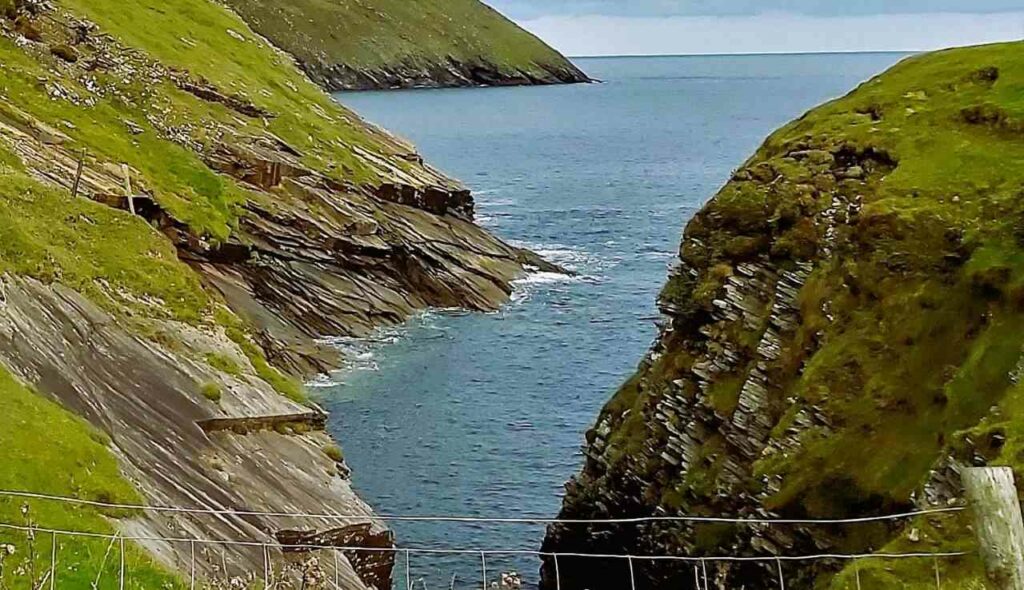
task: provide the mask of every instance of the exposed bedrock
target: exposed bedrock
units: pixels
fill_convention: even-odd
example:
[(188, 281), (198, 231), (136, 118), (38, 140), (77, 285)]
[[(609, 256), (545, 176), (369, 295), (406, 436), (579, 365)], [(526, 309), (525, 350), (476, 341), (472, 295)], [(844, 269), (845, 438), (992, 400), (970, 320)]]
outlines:
[[(268, 543), (280, 568), (286, 558), (276, 549), (275, 534), (288, 528), (321, 530), (365, 522), (367, 539), (386, 530), (353, 491), (341, 468), (321, 450), (331, 441), (322, 430), (323, 418), (318, 410), (288, 400), (259, 379), (232, 342), (224, 336), (168, 321), (162, 328), (189, 342), (192, 349), (232, 355), (242, 368), (237, 378), (217, 371), (191, 356), (126, 332), (115, 319), (78, 294), (58, 285), (47, 286), (30, 279), (4, 278), (0, 284), (0, 361), (42, 392), (109, 433), (125, 473), (137, 484), (151, 505), (217, 510), (259, 510), (283, 513), (323, 513), (349, 516), (341, 520), (148, 512), (118, 524), (126, 535), (159, 538), (189, 538)], [(241, 577), (262, 568), (263, 556), (260, 546), (198, 545), (197, 567), (202, 577), (223, 577), (222, 560), (227, 564), (229, 577)], [(191, 566), (190, 544), (147, 540), (142, 544), (162, 561), (186, 573)], [(374, 576), (375, 567), (363, 572), (342, 558), (339, 573), (348, 588), (390, 587)], [(216, 382), (223, 393), (217, 404), (202, 396), (201, 386)], [(289, 428), (276, 428), (275, 418), (287, 416)], [(333, 559), (323, 564), (333, 572)]]
[[(1015, 116), (990, 106), (989, 115), (963, 114), (964, 105), (996, 100), (993, 88), (1020, 88), (1019, 44), (947, 52), (911, 59), (844, 98), (817, 109), (774, 134), (686, 226), (678, 264), (658, 300), (664, 318), (658, 338), (636, 372), (610, 400), (585, 438), (583, 470), (567, 484), (561, 519), (597, 519), (685, 515), (748, 518), (830, 519), (895, 513), (959, 502), (959, 465), (1019, 462), (1014, 415), (1021, 363), (1020, 308), (1012, 257), (1019, 256), (1021, 215), (1018, 180), (1002, 180), (1001, 154), (1016, 148)], [(850, 525), (756, 525), (680, 522), (609, 525), (550, 525), (542, 549), (548, 552), (632, 555), (637, 588), (701, 588), (706, 565), (709, 588), (778, 588), (776, 555), (970, 549), (974, 539), (963, 521), (935, 518)], [(544, 560), (543, 588), (572, 590), (630, 587), (627, 560), (564, 558)], [(844, 561), (783, 562), (787, 588), (853, 588)], [(867, 587), (894, 588), (913, 578), (934, 585), (933, 567), (877, 562), (860, 573)], [(942, 576), (954, 584), (980, 584), (971, 557), (942, 562)], [(764, 562), (679, 562), (643, 560), (642, 556), (759, 556)], [(954, 160), (971, 157), (972, 166), (956, 172), (934, 161), (943, 154)]]
[(434, 88), (453, 87), (542, 85), (591, 82), (589, 77), (567, 61), (564, 66), (539, 66), (533, 72), (524, 70), (513, 72), (485, 62), (469, 63), (449, 60), (425, 65), (413, 62), (393, 65), (385, 69), (354, 68), (345, 64), (322, 62), (300, 62), (301, 66), (314, 81), (331, 90), (363, 90), (413, 88)]
[[(30, 106), (0, 94), (0, 148), (19, 162), (2, 170), (30, 186), (44, 185), (48, 195), (71, 193), (126, 213), (104, 211), (130, 237), (142, 243), (174, 244), (167, 261), (151, 249), (124, 263), (132, 271), (160, 261), (208, 303), (196, 317), (181, 319), (172, 312), (173, 304), (110, 279), (72, 289), (63, 284), (59, 265), (36, 278), (13, 274), (0, 277), (0, 365), (110, 436), (110, 447), (149, 505), (198, 508), (218, 514), (151, 511), (110, 523), (128, 536), (161, 539), (204, 538), (218, 543), (197, 546), (197, 571), (205, 580), (262, 577), (266, 543), (275, 570), (313, 568), (333, 584), (336, 567), (340, 587), (390, 589), (393, 554), (383, 551), (324, 553), (280, 550), (281, 539), (384, 548), (394, 546), (395, 538), (351, 488), (341, 451), (324, 431), (324, 412), (287, 386), (295, 386), (265, 362), (301, 378), (338, 367), (342, 359), (324, 338), (368, 335), (377, 327), (397, 324), (429, 306), (493, 310), (507, 300), (513, 281), (531, 269), (558, 270), (531, 252), (508, 245), (473, 223), (473, 201), (468, 189), (423, 163), (410, 145), (366, 125), (340, 107), (312, 105), (319, 124), (344, 126), (346, 140), (309, 141), (305, 151), (269, 131), (275, 115), (242, 96), (151, 59), (144, 51), (126, 47), (91, 23), (47, 4), (37, 40), (24, 40), (0, 15), (0, 33), (32, 72), (41, 59), (49, 75), (39, 80), (40, 94), (69, 112), (91, 108), (112, 96), (141, 109), (136, 118), (102, 131), (130, 146), (138, 136), (182, 148), (235, 199), (204, 210), (226, 216), (220, 238), (195, 227), (208, 220), (189, 215), (203, 205), (199, 193), (170, 194), (153, 175), (85, 142), (70, 121), (48, 122)], [(141, 541), (161, 563), (189, 573), (192, 547), (183, 541)], [(271, 517), (218, 513), (232, 510), (335, 515), (345, 518)], [(188, 111), (170, 113), (163, 93), (187, 93)], [(76, 58), (54, 62), (49, 46), (73, 43)], [(90, 214), (69, 215), (56, 222), (96, 226)], [(68, 38), (84, 29), (83, 41)], [(97, 263), (76, 256), (74, 264)], [(130, 210), (149, 224), (127, 217)]]

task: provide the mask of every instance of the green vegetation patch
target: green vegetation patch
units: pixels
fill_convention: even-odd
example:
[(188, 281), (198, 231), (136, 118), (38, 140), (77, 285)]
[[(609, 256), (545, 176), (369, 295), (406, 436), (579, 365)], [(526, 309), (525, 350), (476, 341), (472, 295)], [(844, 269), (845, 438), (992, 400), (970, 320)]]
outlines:
[[(157, 200), (179, 219), (191, 226), (199, 233), (222, 239), (227, 237), (235, 225), (241, 204), (247, 199), (246, 192), (230, 180), (210, 170), (194, 152), (162, 138), (146, 121), (146, 111), (157, 102), (173, 111), (190, 112), (192, 120), (204, 116), (214, 119), (216, 114), (206, 105), (166, 83), (153, 86), (131, 85), (125, 88), (126, 95), (136, 100), (128, 101), (114, 96), (96, 99), (93, 105), (87, 106), (65, 99), (51, 99), (40, 80), (50, 77), (46, 64), (31, 57), (7, 38), (0, 38), (0, 98), (0, 119), (18, 120), (19, 115), (3, 106), (4, 101), (14, 105), (71, 138), (73, 147), (85, 150), (90, 156), (115, 163), (126, 163), (136, 170)], [(59, 81), (67, 91), (76, 94), (80, 103), (92, 93), (67, 77)], [(126, 121), (143, 130), (141, 134), (133, 134)], [(223, 112), (216, 116), (228, 117)]]
[(27, 175), (9, 152), (0, 149), (0, 271), (33, 277), (46, 282), (59, 282), (76, 290), (115, 311), (125, 305), (148, 317), (165, 317), (193, 323), (199, 322), (208, 311), (210, 302), (194, 272), (178, 260), (176, 250), (164, 237), (138, 217), (81, 198), (73, 200), (68, 193), (40, 183)]
[[(5, 370), (0, 367), (0, 409), (5, 421), (0, 436), (0, 490), (22, 490), (110, 503), (141, 504), (142, 499), (129, 482), (120, 475), (116, 461), (107, 447), (109, 439), (56, 404), (42, 398), (19, 383)], [(118, 588), (119, 546), (106, 539), (58, 536), (56, 576), (56, 587), (88, 588), (99, 578), (98, 589)], [(129, 518), (131, 514), (49, 501), (0, 498), (0, 523), (66, 530), (77, 530), (111, 534), (115, 532), (109, 518)], [(36, 531), (32, 540), (29, 533), (0, 528), (0, 545), (13, 545), (13, 554), (3, 548), (0, 586), (15, 589), (30, 588), (49, 572), (52, 534)], [(126, 588), (145, 590), (156, 588), (184, 588), (179, 580), (152, 562), (145, 552), (126, 542)]]
[(199, 392), (208, 400), (214, 403), (219, 403), (222, 398), (222, 389), (220, 385), (212, 382), (209, 382), (202, 385)]
[[(1010, 376), (1021, 356), (1024, 328), (1019, 292), (1023, 274), (1020, 231), (1024, 217), (1020, 188), (1024, 183), (1024, 136), (1015, 135), (1005, 122), (1024, 115), (1024, 55), (1021, 44), (1004, 44), (941, 52), (908, 59), (846, 97), (819, 108), (773, 135), (757, 155), (788, 179), (785, 156), (799, 143), (828, 146), (839, 159), (844, 149), (862, 154), (885, 154), (895, 166), (869, 178), (861, 189), (862, 210), (839, 244), (839, 252), (804, 289), (805, 330), (813, 328), (817, 344), (788, 388), (804, 404), (823, 408), (837, 423), (827, 437), (806, 433), (800, 452), (763, 461), (760, 472), (782, 474), (786, 485), (773, 501), (779, 507), (798, 499), (806, 510), (815, 506), (830, 513), (843, 508), (823, 501), (829, 482), (848, 477), (865, 498), (886, 498), (895, 503), (904, 503), (957, 432), (977, 424), (1013, 385)], [(963, 113), (975, 105), (997, 105), (1000, 116), (987, 118)], [(799, 200), (802, 196), (783, 191), (768, 198)], [(826, 203), (806, 207), (820, 210)]]
[[(0, 272), (33, 277), (44, 282), (59, 282), (85, 295), (117, 315), (127, 310), (142, 318), (172, 319), (193, 324), (216, 323), (225, 327), (230, 338), (239, 344), (260, 377), (293, 401), (304, 402), (307, 398), (301, 382), (282, 373), (269, 364), (263, 352), (251, 339), (238, 318), (215, 303), (204, 290), (196, 273), (178, 259), (176, 250), (165, 237), (139, 217), (82, 198), (72, 199), (67, 192), (39, 183), (24, 172), (16, 157), (0, 148)], [(213, 367), (232, 375), (242, 374), (238, 363), (225, 355), (212, 353), (204, 359)]]
[[(355, 154), (360, 149), (387, 154), (408, 150), (397, 145), (391, 137), (364, 124), (356, 115), (342, 107), (306, 78), (289, 57), (269, 45), (230, 10), (210, 0), (60, 0), (61, 4), (93, 21), (128, 46), (138, 48), (166, 66), (188, 71), (197, 77), (208, 80), (221, 90), (244, 97), (271, 114), (269, 119), (257, 118), (239, 122), (239, 118), (232, 115), (232, 126), (257, 132), (266, 129), (283, 139), (302, 154), (305, 165), (341, 180), (358, 183), (369, 183), (378, 181), (377, 172)], [(181, 112), (193, 121), (205, 117), (209, 107), (199, 108), (193, 106)]]
[(253, 342), (240, 319), (230, 313), (216, 312), (218, 322), (225, 326), (227, 336), (240, 347), (254, 368), (258, 377), (268, 383), (279, 393), (297, 403), (303, 404), (308, 403), (309, 399), (302, 383), (296, 378), (285, 374), (274, 367), (269, 363), (262, 349)]
[[(969, 464), (978, 450), (972, 441), (1013, 440), (1007, 425), (984, 427), (1016, 402), (1016, 376), (1024, 345), (1024, 308), (1021, 303), (1024, 203), (1020, 200), (1024, 176), (1024, 138), (1015, 122), (1024, 114), (1024, 44), (1014, 43), (947, 51), (910, 58), (847, 96), (815, 110), (774, 134), (754, 159), (771, 168), (775, 190), (759, 191), (763, 200), (738, 200), (761, 210), (795, 202), (807, 213), (825, 211), (836, 191), (861, 204), (850, 224), (839, 228), (835, 254), (819, 268), (801, 292), (802, 325), (794, 343), (790, 371), (781, 373), (786, 392), (800, 408), (814, 408), (830, 417), (830, 428), (813, 427), (800, 434), (798, 449), (764, 458), (756, 465), (757, 476), (781, 476), (782, 488), (767, 501), (769, 509), (831, 517), (866, 510), (883, 512), (907, 506), (940, 458), (952, 452)], [(864, 587), (916, 588), (934, 584), (934, 564), (870, 561), (861, 564)], [(864, 166), (836, 184), (803, 193), (817, 178), (787, 170), (792, 153), (805, 145), (832, 153), (840, 167)], [(926, 543), (899, 538), (889, 546), (905, 550), (973, 548), (972, 534), (966, 524), (946, 518)], [(939, 564), (950, 585), (965, 587), (979, 584), (974, 559)], [(784, 255), (807, 259), (817, 257), (822, 239), (804, 232), (812, 247), (788, 248)], [(878, 536), (849, 534), (841, 542), (856, 550), (877, 546)], [(987, 448), (991, 462), (1017, 465), (1019, 459), (997, 448)], [(852, 587), (851, 568), (846, 568), (831, 587)], [(905, 528), (919, 536), (931, 523), (918, 521)], [(970, 437), (978, 429), (999, 429), (1000, 436)], [(781, 227), (783, 238), (795, 230)], [(777, 427), (774, 436), (788, 436)], [(791, 421), (792, 411), (779, 417)]]
[[(945, 51), (909, 58), (840, 99), (819, 107), (773, 134), (688, 227), (682, 250), (685, 264), (662, 293), (662, 301), (677, 310), (672, 331), (661, 344), (666, 352), (623, 388), (604, 411), (614, 426), (607, 453), (611, 473), (630, 463), (631, 472), (662, 487), (662, 503), (691, 510), (720, 506), (720, 498), (769, 489), (763, 507), (787, 516), (830, 518), (897, 512), (912, 508), (933, 469), (942, 469), (949, 455), (968, 465), (978, 461), (1024, 468), (1024, 197), (1024, 42)], [(779, 330), (780, 357), (769, 361), (756, 356), (756, 330), (711, 329), (740, 361), (715, 379), (701, 402), (726, 415), (733, 406), (739, 376), (757, 365), (769, 384), (762, 411), (776, 440), (758, 458), (748, 479), (725, 483), (715, 467), (722, 454), (741, 455), (713, 434), (705, 436), (688, 473), (675, 473), (658, 459), (635, 458), (646, 445), (656, 450), (664, 433), (652, 415), (655, 404), (683, 376), (677, 395), (691, 400), (700, 395), (685, 370), (703, 345), (718, 346), (694, 336), (710, 314), (727, 270), (765, 261), (783, 271), (814, 267), (796, 298), (795, 330)], [(851, 552), (975, 549), (968, 519), (947, 516), (912, 521), (899, 531), (869, 527), (820, 532), (836, 550)], [(926, 588), (936, 584), (933, 561), (859, 561), (863, 588)], [(944, 587), (981, 587), (977, 559), (972, 557), (939, 562)], [(836, 578), (828, 566), (817, 572), (816, 588), (854, 588), (856, 570), (849, 563)]]
[(241, 375), (241, 368), (235, 360), (225, 354), (217, 353), (210, 353), (206, 355), (206, 363), (215, 369), (236, 377)]
[(492, 66), (508, 76), (519, 76), (524, 73), (540, 78), (549, 77), (549, 70), (563, 71), (574, 68), (565, 58), (542, 41), (478, 0), (332, 0), (229, 0), (229, 4), (272, 41), (307, 64), (341, 64), (360, 71), (387, 71), (403, 66), (430, 71), (444, 70), (453, 62), (470, 66)]
[(322, 449), (325, 455), (333, 461), (337, 463), (344, 461), (344, 455), (340, 446), (333, 443), (324, 446)]

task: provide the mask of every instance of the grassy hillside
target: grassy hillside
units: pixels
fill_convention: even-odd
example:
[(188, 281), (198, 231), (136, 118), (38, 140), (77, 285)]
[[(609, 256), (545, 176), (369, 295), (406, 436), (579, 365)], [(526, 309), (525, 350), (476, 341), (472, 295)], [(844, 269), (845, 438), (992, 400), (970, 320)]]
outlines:
[[(606, 407), (594, 433), (582, 484), (566, 500), (565, 516), (591, 514), (608, 504), (611, 511), (722, 514), (769, 513), (824, 518), (892, 512), (931, 502), (955, 501), (959, 492), (954, 465), (1010, 464), (1024, 477), (1024, 382), (1024, 198), (1024, 43), (1011, 43), (937, 52), (908, 59), (843, 98), (821, 106), (773, 134), (686, 228), (679, 267), (662, 294), (660, 303), (673, 320), (651, 357)], [(824, 546), (843, 551), (973, 549), (973, 537), (964, 520), (946, 518), (915, 522), (903, 527), (745, 531), (704, 528), (660, 534), (696, 554), (747, 552), (813, 553)], [(871, 560), (860, 564), (864, 588), (934, 588), (933, 562)], [(852, 569), (834, 578), (839, 562), (792, 567), (790, 583), (800, 587), (855, 588)], [(976, 558), (940, 561), (943, 578), (955, 587), (980, 587)], [(555, 530), (548, 549), (573, 550), (592, 543), (586, 535)], [(658, 545), (653, 534), (624, 542), (629, 553), (655, 552)], [(648, 579), (686, 579), (686, 573), (651, 567)], [(652, 483), (637, 498), (634, 478)]]
[[(138, 504), (142, 500), (130, 483), (120, 475), (117, 463), (107, 447), (109, 439), (59, 406), (43, 399), (19, 383), (0, 366), (0, 412), (5, 423), (0, 433), (0, 490), (31, 490), (46, 494), (77, 497), (93, 501)], [(110, 589), (119, 587), (119, 547), (106, 539), (58, 536), (55, 583), (57, 587)], [(38, 531), (32, 533), (0, 529), (0, 545), (11, 546), (0, 550), (0, 587), (15, 589), (48, 587), (53, 538), (51, 534)], [(114, 533), (107, 519), (131, 517), (128, 513), (102, 512), (90, 507), (64, 505), (46, 501), (26, 501), (15, 498), (1, 498), (0, 503), (0, 521), (21, 526)], [(182, 581), (154, 564), (149, 557), (129, 543), (125, 552), (126, 571), (130, 572), (124, 587), (133, 589), (184, 588)]]
[(227, 0), (229, 4), (259, 32), (296, 57), (313, 78), (332, 89), (404, 86), (436, 86), (482, 84), (519, 84), (585, 81), (586, 77), (561, 55), (537, 38), (478, 0)]
[[(361, 121), (308, 79), (289, 57), (252, 31), (238, 15), (214, 0), (63, 0), (42, 4), (21, 0), (0, 0), (0, 410), (0, 487), (138, 504), (146, 500), (119, 473), (119, 466), (148, 500), (160, 504), (316, 512), (323, 505), (372, 517), (372, 510), (355, 495), (320, 412), (308, 405), (300, 381), (278, 369), (301, 375), (336, 367), (338, 352), (316, 341), (322, 335), (350, 335), (399, 321), (427, 306), (467, 305), (490, 309), (502, 303), (530, 257), (472, 224), (472, 196), (457, 183), (426, 165), (411, 145)], [(206, 540), (267, 539), (281, 523), (228, 516), (112, 514), (34, 503), (24, 515), (19, 502), (0, 501), (0, 524), (27, 523), (96, 532), (123, 530), (165, 537), (189, 531)], [(31, 537), (0, 528), (0, 588), (37, 587), (49, 550), (47, 535)], [(101, 569), (99, 588), (111, 587), (110, 569), (121, 557), (101, 542), (69, 542), (60, 546), (58, 587), (87, 587)], [(226, 545), (196, 557), (196, 575), (227, 587), (229, 576), (262, 571), (266, 557), (251, 545)], [(128, 543), (129, 588), (175, 588), (179, 582)], [(343, 557), (322, 562), (348, 588), (391, 587), (370, 565)], [(184, 572), (193, 566), (188, 545), (163, 544), (158, 561)], [(381, 523), (352, 540), (390, 538)], [(288, 526), (312, 528), (323, 524), (295, 518)], [(62, 409), (77, 412), (101, 433)], [(275, 570), (285, 556), (269, 556)]]

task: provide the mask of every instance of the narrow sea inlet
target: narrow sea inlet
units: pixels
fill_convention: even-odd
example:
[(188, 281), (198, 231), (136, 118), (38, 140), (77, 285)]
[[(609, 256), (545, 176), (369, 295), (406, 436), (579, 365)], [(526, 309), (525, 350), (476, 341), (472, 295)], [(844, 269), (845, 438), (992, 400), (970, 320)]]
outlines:
[[(478, 220), (504, 238), (531, 249), (576, 272), (574, 277), (538, 273), (520, 281), (509, 305), (493, 315), (435, 311), (367, 341), (338, 342), (348, 351), (352, 366), (318, 383), (313, 395), (331, 411), (330, 431), (341, 441), (358, 490), (381, 514), (495, 517), (556, 516), (564, 482), (579, 468), (582, 437), (610, 395), (632, 371), (656, 334), (656, 294), (674, 260), (682, 227), (770, 131), (823, 100), (838, 96), (902, 57), (898, 54), (584, 59), (579, 64), (604, 84), (521, 88), (345, 93), (336, 97), (369, 119), (413, 140), (427, 159), (465, 182), (476, 194)], [(541, 525), (494, 525), (403, 521), (392, 523), (401, 547), (536, 551), (544, 533)], [(412, 555), (411, 576), (429, 588), (446, 588), (455, 575), (458, 587), (480, 587), (479, 557)], [(491, 581), (502, 571), (516, 570), (531, 587), (537, 580), (538, 559), (487, 557)], [(404, 585), (404, 564), (400, 564), (396, 584)]]

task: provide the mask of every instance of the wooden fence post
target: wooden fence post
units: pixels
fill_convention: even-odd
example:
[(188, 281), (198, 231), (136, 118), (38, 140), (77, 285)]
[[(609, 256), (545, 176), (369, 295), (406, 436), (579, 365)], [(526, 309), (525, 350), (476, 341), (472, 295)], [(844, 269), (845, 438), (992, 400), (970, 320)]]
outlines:
[(125, 187), (125, 191), (129, 207), (130, 213), (135, 216), (136, 212), (134, 202), (134, 197), (131, 182), (129, 169), (127, 165), (122, 163), (121, 167), (122, 167), (123, 178)]
[(86, 150), (83, 149), (80, 154), (77, 164), (76, 172), (72, 190), (72, 199), (77, 198), (80, 186), (82, 174), (83, 174), (84, 163), (86, 155)]
[(997, 590), (1024, 590), (1024, 522), (1011, 468), (1007, 467), (965, 468), (961, 474), (967, 498), (975, 514), (976, 532), (980, 552), (990, 581)]

